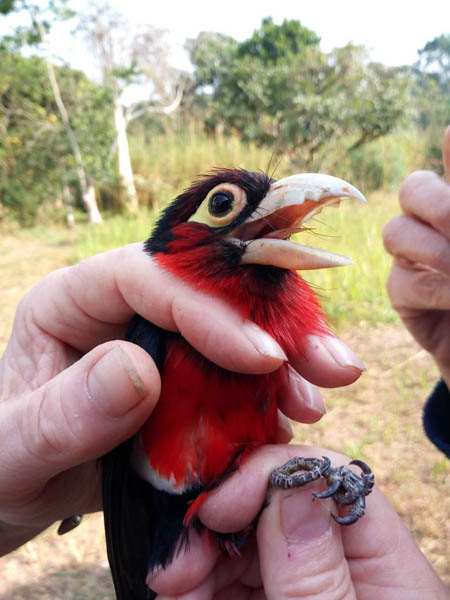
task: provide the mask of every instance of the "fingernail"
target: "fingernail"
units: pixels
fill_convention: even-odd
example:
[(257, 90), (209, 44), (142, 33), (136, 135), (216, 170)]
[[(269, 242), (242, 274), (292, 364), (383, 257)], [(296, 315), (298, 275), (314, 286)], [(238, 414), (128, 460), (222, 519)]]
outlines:
[(326, 407), (322, 396), (318, 388), (302, 377), (292, 369), (290, 371), (290, 378), (291, 384), (298, 392), (302, 399), (305, 406), (314, 411), (318, 412), (322, 415), (326, 413)]
[(283, 492), (280, 501), (280, 522), (281, 528), (288, 542), (295, 543), (313, 540), (322, 536), (331, 527), (331, 514), (329, 509), (324, 502), (315, 500), (312, 496), (311, 488), (309, 486), (308, 489)]
[(363, 363), (353, 351), (344, 343), (338, 338), (331, 335), (318, 338), (320, 342), (339, 366), (344, 367), (353, 367), (361, 371), (367, 370)]
[(111, 418), (120, 418), (140, 403), (141, 399), (146, 395), (146, 388), (131, 360), (120, 346), (116, 346), (99, 360), (91, 369), (87, 376), (86, 385), (88, 394), (98, 410)]
[(249, 340), (262, 355), (287, 361), (287, 356), (277, 342), (267, 333), (256, 325), (255, 323), (248, 321), (244, 323), (243, 329), (244, 333)]

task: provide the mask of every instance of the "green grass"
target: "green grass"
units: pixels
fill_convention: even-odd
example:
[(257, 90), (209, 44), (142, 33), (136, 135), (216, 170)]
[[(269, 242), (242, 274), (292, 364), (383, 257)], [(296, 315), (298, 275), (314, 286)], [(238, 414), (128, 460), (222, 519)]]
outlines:
[(395, 195), (375, 193), (369, 196), (367, 206), (346, 200), (338, 210), (328, 209), (309, 224), (315, 231), (302, 235), (302, 243), (319, 246), (350, 257), (355, 262), (352, 266), (305, 273), (303, 277), (314, 286), (330, 319), (331, 323), (338, 327), (352, 323), (362, 326), (379, 322), (392, 322), (398, 318), (390, 305), (386, 292), (386, 282), (391, 264), (391, 259), (384, 250), (382, 239), (382, 230), (387, 221), (399, 211)]
[(191, 126), (179, 133), (155, 136), (148, 145), (143, 135), (137, 134), (130, 138), (130, 150), (137, 186), (141, 201), (148, 205), (159, 207), (164, 205), (192, 183), (200, 175), (208, 172), (216, 167), (229, 168), (244, 167), (248, 170), (273, 171), (276, 166), (278, 178), (288, 173), (290, 167), (285, 159), (278, 165), (278, 161), (273, 158), (271, 150), (242, 142), (236, 134), (228, 137), (219, 134), (208, 136), (201, 132), (197, 126)]
[(118, 247), (126, 244), (147, 239), (157, 216), (157, 212), (143, 207), (138, 217), (126, 217), (118, 215), (111, 216), (100, 226), (85, 225), (81, 227), (76, 237), (73, 249), (72, 262), (74, 263), (94, 254)]

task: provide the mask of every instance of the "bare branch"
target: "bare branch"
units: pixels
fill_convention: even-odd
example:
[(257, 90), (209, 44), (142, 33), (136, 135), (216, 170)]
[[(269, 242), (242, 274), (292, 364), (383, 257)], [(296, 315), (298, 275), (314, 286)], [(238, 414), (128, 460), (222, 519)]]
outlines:
[(177, 110), (180, 105), (181, 101), (183, 97), (184, 89), (184, 83), (177, 88), (175, 97), (171, 103), (167, 105), (163, 106), (148, 105), (142, 106), (138, 109), (129, 111), (127, 111), (126, 116), (126, 120), (127, 124), (133, 120), (142, 116), (149, 113), (155, 113), (168, 115), (172, 113)]
[(47, 52), (45, 60), (49, 81), (61, 119), (70, 143), (77, 167), (77, 174), (81, 190), (82, 197), (91, 222), (102, 223), (102, 218), (94, 199), (94, 204), (88, 198), (90, 191), (90, 187), (85, 173), (83, 161), (79, 145), (75, 134), (70, 124), (68, 113), (61, 96), (60, 91), (55, 72), (54, 66), (48, 56), (48, 45), (46, 40), (44, 28), (39, 18), (38, 11), (34, 6), (24, 5), (28, 10), (35, 24), (38, 29), (42, 44), (46, 46)]

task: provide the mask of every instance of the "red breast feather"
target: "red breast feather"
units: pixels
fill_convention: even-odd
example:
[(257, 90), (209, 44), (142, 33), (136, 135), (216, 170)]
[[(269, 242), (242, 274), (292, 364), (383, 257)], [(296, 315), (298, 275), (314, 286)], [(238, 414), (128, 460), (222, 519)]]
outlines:
[[(170, 484), (174, 491), (181, 492), (198, 483), (209, 488), (216, 484), (224, 473), (237, 464), (249, 452), (260, 445), (274, 441), (278, 422), (276, 398), (287, 364), (270, 375), (255, 376), (232, 373), (213, 365), (192, 348), (178, 335), (174, 335), (169, 345), (162, 375), (162, 394), (156, 409), (142, 431), (142, 437), (148, 459), (157, 476)], [(303, 352), (302, 345), (306, 335), (322, 331), (324, 326), (323, 314), (314, 293), (297, 273), (272, 267), (253, 265), (232, 265), (225, 262), (223, 242), (211, 238), (207, 227), (187, 223), (175, 228), (175, 235), (181, 227), (184, 235), (175, 237), (164, 252), (154, 256), (161, 266), (196, 288), (225, 299), (239, 310), (244, 320), (251, 320), (272, 335), (288, 355), (297, 355)]]

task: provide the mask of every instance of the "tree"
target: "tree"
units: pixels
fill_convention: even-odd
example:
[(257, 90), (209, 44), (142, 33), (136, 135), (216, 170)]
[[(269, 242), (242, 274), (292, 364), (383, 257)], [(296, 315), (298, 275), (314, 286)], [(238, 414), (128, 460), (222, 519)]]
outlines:
[[(38, 57), (28, 57), (2, 50), (0, 54), (0, 196), (2, 204), (23, 223), (32, 224), (40, 210), (58, 198), (66, 187), (78, 184), (77, 165), (58, 113), (57, 105), (48, 81), (47, 69), (44, 61)], [(70, 115), (71, 126), (77, 137), (87, 175), (99, 182), (110, 176), (111, 171), (104, 166), (108, 164), (108, 155), (113, 136), (111, 124), (106, 115), (111, 103), (109, 91), (90, 82), (83, 73), (65, 67), (55, 68), (63, 101)]]
[(50, 26), (50, 21), (43, 18), (41, 14), (47, 14), (51, 18), (66, 18), (73, 15), (66, 5), (66, 0), (60, 0), (59, 4), (51, 0), (46, 7), (30, 3), (26, 0), (2, 0), (0, 4), (0, 12), (5, 15), (13, 11), (17, 12), (24, 11), (28, 13), (32, 21), (28, 28), (18, 27), (14, 36), (6, 36), (3, 41), (3, 46), (10, 47), (14, 44), (17, 46), (27, 44), (35, 47), (40, 46), (44, 50), (46, 67), (49, 81), (56, 105), (75, 160), (76, 169), (82, 200), (88, 214), (90, 222), (101, 223), (102, 219), (96, 202), (95, 191), (92, 180), (87, 177), (83, 160), (78, 141), (70, 122), (70, 118), (67, 109), (63, 100), (53, 64), (51, 60), (46, 34)]
[(238, 45), (237, 50), (237, 54), (238, 58), (243, 58), (249, 56), (256, 58), (266, 65), (279, 63), (291, 57), (300, 55), (305, 48), (309, 46), (317, 46), (321, 39), (312, 31), (302, 25), (299, 21), (293, 20), (284, 20), (281, 25), (276, 25), (271, 17), (263, 19), (260, 29), (255, 31), (250, 39), (245, 41)]
[[(107, 4), (99, 2), (91, 5), (89, 12), (81, 17), (79, 28), (83, 33), (96, 57), (99, 65), (103, 84), (111, 89), (114, 101), (114, 122), (116, 134), (114, 149), (117, 150), (119, 179), (123, 195), (123, 206), (129, 213), (136, 213), (138, 209), (138, 199), (135, 187), (127, 137), (127, 127), (131, 121), (151, 112), (170, 114), (179, 107), (183, 93), (183, 85), (179, 72), (170, 66), (167, 60), (167, 49), (164, 39), (164, 32), (150, 26), (132, 27), (127, 21), (125, 16), (116, 12)], [(127, 107), (124, 103), (124, 96), (135, 83), (146, 87), (149, 91), (149, 98), (142, 101), (134, 101), (129, 99)]]
[(278, 152), (286, 154), (296, 166), (309, 169), (329, 168), (345, 154), (391, 131), (401, 118), (407, 105), (408, 77), (404, 70), (368, 63), (364, 49), (351, 45), (325, 53), (320, 50), (319, 37), (296, 21), (286, 21), (276, 26), (271, 19), (266, 19), (250, 39), (240, 43), (216, 34), (202, 34), (195, 40), (190, 40), (187, 47), (194, 70), (195, 94), (199, 103), (209, 107), (205, 121), (210, 128), (220, 124), (239, 133), (245, 139), (268, 145)]
[(424, 47), (418, 51), (419, 58), (412, 69), (417, 87), (413, 91), (413, 97), (417, 112), (417, 121), (428, 137), (427, 148), (428, 159), (433, 169), (442, 169), (440, 141), (443, 129), (450, 121), (450, 34), (443, 34), (426, 43)]

